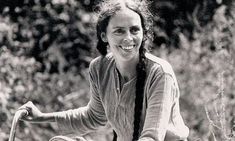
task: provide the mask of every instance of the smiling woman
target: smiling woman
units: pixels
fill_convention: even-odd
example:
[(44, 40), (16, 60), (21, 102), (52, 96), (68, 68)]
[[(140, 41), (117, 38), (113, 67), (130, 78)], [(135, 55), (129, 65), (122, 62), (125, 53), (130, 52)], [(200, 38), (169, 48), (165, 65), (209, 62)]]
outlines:
[[(127, 81), (134, 77), (136, 75), (135, 70), (136, 66), (139, 61), (139, 51), (143, 38), (143, 32), (141, 20), (139, 15), (135, 12), (127, 8), (118, 11), (110, 20), (105, 32), (101, 32), (101, 37), (103, 41), (108, 43), (108, 47), (112, 53), (116, 63), (117, 67), (117, 68), (122, 75)], [(124, 68), (128, 66), (128, 69)]]
[(91, 97), (87, 106), (76, 109), (66, 111), (50, 113), (42, 113), (30, 102), (24, 105), (19, 109), (26, 108), (29, 112), (29, 116), (23, 118), (23, 120), (40, 122), (45, 121), (56, 122), (63, 131), (71, 132), (75, 132), (80, 135), (84, 134), (108, 123), (113, 127), (114, 136), (113, 140), (124, 141), (162, 141), (186, 140), (188, 136), (189, 132), (183, 121), (180, 111), (179, 104), (179, 90), (177, 81), (171, 65), (167, 62), (159, 58), (154, 56), (147, 52), (146, 40), (151, 37), (150, 28), (151, 21), (149, 18), (150, 14), (148, 13), (147, 6), (143, 1), (133, 1), (109, 0), (101, 3), (100, 15), (97, 24), (97, 33), (98, 41), (97, 48), (102, 55), (93, 60), (90, 64), (89, 71)]
[(139, 56), (139, 49), (141, 45), (143, 38), (143, 31), (140, 16), (135, 12), (127, 8), (124, 9), (119, 11), (110, 19), (109, 24), (108, 24), (106, 33), (104, 32), (101, 33), (103, 41), (108, 42), (110, 50), (113, 53), (115, 60), (122, 61), (124, 62), (122, 63), (136, 62), (134, 63), (138, 62)]

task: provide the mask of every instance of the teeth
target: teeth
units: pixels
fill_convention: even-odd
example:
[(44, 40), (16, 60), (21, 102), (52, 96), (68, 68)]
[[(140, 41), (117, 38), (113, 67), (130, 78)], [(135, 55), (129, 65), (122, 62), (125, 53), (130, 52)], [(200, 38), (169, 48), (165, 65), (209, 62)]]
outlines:
[(122, 49), (129, 50), (134, 48), (133, 44), (132, 46), (121, 46)]

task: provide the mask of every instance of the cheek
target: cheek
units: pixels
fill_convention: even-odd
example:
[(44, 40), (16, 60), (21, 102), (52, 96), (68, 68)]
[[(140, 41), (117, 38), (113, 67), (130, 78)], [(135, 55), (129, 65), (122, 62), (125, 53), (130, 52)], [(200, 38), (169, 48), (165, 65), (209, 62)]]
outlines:
[(113, 44), (115, 44), (119, 42), (121, 40), (117, 37), (111, 36), (109, 36), (108, 41), (110, 45)]
[(139, 44), (141, 44), (143, 39), (143, 35), (139, 35), (136, 39)]
[(118, 48), (110, 46), (110, 51), (113, 53), (117, 53), (118, 52)]

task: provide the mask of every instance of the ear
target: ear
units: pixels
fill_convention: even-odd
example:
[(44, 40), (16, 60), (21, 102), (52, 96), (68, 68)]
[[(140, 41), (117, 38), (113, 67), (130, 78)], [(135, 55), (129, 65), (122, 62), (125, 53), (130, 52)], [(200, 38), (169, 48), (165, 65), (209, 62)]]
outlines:
[(107, 40), (106, 33), (102, 32), (101, 34), (101, 38), (103, 42), (107, 42)]

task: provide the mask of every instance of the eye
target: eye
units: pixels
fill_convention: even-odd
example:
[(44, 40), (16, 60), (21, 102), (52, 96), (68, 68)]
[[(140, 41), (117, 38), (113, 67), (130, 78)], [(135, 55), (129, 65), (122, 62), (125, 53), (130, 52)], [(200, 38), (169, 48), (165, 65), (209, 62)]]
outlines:
[(131, 27), (130, 32), (133, 34), (138, 34), (141, 29), (139, 27), (133, 26), (135, 27)]
[(126, 31), (120, 28), (119, 29), (115, 29), (114, 32), (114, 34), (119, 35), (126, 33), (124, 32)]

